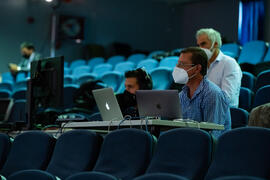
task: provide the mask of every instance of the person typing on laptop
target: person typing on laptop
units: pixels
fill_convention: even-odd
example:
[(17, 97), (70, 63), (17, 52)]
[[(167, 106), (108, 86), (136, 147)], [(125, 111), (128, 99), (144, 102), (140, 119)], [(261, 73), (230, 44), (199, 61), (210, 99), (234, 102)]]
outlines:
[(182, 111), (182, 115), (184, 119), (191, 119), (200, 122), (207, 122), (219, 124), (224, 125), (224, 130), (214, 130), (210, 132), (216, 139), (223, 133), (231, 129), (231, 119), (229, 105), (229, 100), (222, 90), (216, 85), (212, 82), (208, 80), (206, 76), (207, 70), (207, 56), (205, 52), (201, 48), (197, 47), (190, 47), (182, 50), (177, 64), (172, 73), (175, 83), (184, 84), (185, 85), (179, 95)]
[(138, 112), (137, 107), (136, 95), (135, 94), (136, 90), (151, 90), (153, 86), (152, 79), (150, 75), (142, 68), (138, 68), (138, 69), (125, 72), (125, 91), (121, 94), (116, 95), (117, 99), (118, 102), (122, 112), (123, 116), (129, 115), (132, 117), (137, 117), (139, 116)]

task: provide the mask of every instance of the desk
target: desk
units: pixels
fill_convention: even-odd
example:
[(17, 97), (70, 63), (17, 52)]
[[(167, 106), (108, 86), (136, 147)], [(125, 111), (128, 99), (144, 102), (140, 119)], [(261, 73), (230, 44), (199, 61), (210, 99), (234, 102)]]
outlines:
[[(118, 121), (103, 121), (81, 122), (76, 122), (62, 123), (61, 127), (64, 128), (68, 128), (77, 129), (75, 128), (83, 129), (81, 128), (88, 129), (93, 129), (98, 132), (103, 132), (105, 133), (111, 130), (116, 129), (119, 127), (126, 127), (140, 128), (145, 129), (146, 127), (146, 121), (147, 123), (147, 127), (150, 132), (158, 136), (160, 131), (163, 131), (175, 128), (185, 127), (194, 128), (204, 129), (209, 131), (210, 130), (224, 130), (224, 126), (219, 124), (203, 122), (188, 121), (182, 120), (173, 121), (165, 120), (147, 120), (149, 121), (143, 120), (125, 120), (124, 122)], [(120, 126), (119, 126), (120, 122), (121, 124)]]

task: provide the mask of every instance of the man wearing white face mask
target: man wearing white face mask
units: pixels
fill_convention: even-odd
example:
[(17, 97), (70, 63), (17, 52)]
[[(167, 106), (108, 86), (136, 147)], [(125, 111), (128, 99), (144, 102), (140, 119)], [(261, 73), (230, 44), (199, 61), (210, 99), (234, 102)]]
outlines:
[(191, 119), (200, 122), (209, 122), (224, 125), (225, 130), (214, 130), (211, 132), (213, 136), (217, 138), (224, 132), (231, 129), (231, 119), (229, 107), (229, 100), (223, 91), (216, 85), (212, 82), (208, 80), (205, 76), (207, 72), (207, 56), (205, 52), (200, 48), (196, 47), (190, 47), (182, 50), (179, 58), (177, 66), (173, 69), (173, 78), (175, 82), (181, 84), (185, 84), (182, 90), (179, 94), (180, 100), (182, 107), (182, 114), (184, 119)]
[(211, 28), (207, 28), (205, 29), (201, 29), (197, 31), (196, 36), (198, 46), (204, 49), (208, 56), (208, 69), (207, 76), (209, 80), (213, 82), (223, 90), (226, 94), (230, 100), (230, 107), (238, 107), (239, 101), (239, 96), (242, 76), (242, 72), (236, 60), (228, 56), (223, 54), (220, 50), (222, 43), (220, 33), (215, 30)]

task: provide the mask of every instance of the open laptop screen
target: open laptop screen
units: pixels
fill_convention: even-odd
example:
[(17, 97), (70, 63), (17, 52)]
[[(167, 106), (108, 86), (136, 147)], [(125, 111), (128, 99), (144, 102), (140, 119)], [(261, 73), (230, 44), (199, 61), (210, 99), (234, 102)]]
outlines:
[(103, 121), (122, 120), (124, 119), (120, 108), (112, 88), (105, 88), (101, 89), (97, 89), (92, 91), (97, 105), (102, 117)]
[(182, 117), (181, 113), (181, 109), (180, 102), (177, 90), (137, 90), (136, 93), (137, 104), (140, 117), (159, 117), (163, 119), (168, 120), (178, 119)]

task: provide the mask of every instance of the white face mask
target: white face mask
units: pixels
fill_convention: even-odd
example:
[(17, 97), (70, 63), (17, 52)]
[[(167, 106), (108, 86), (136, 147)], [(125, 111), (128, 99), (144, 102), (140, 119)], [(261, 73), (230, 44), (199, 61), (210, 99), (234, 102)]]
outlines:
[(186, 73), (195, 67), (194, 65), (193, 67), (192, 67), (186, 71), (183, 68), (175, 67), (172, 73), (173, 78), (175, 83), (184, 84), (186, 84), (187, 83), (189, 79), (193, 78), (193, 77), (197, 75), (195, 74), (190, 77), (188, 77), (188, 73)]
[(213, 52), (208, 49), (204, 48), (200, 48), (206, 53), (208, 60), (212, 57), (213, 53)]

